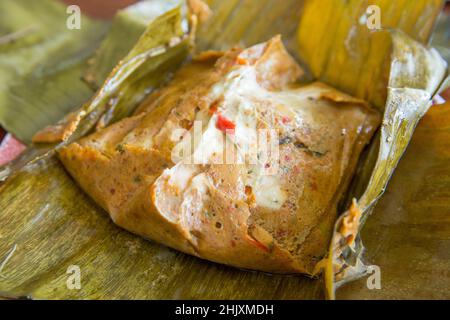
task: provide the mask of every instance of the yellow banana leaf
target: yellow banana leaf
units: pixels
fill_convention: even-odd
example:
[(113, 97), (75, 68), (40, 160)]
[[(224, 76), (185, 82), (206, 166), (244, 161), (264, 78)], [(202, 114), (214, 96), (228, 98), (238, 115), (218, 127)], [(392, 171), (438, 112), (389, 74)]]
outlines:
[[(330, 260), (325, 272), (327, 281), (328, 296), (333, 299), (335, 276), (338, 286), (364, 274), (367, 270), (362, 257), (364, 250), (358, 231), (362, 229), (377, 202), (383, 194), (392, 174), (408, 145), (415, 128), (418, 122), (430, 107), (432, 98), (439, 89), (446, 75), (446, 64), (435, 50), (426, 48), (403, 34), (397, 32), (392, 35), (393, 43), (392, 64), (390, 70), (388, 93), (383, 122), (379, 139), (372, 143), (372, 149), (360, 172), (370, 172), (370, 181), (364, 181), (365, 174), (361, 173), (355, 180), (355, 189), (349, 194), (353, 197), (360, 196), (357, 204), (359, 212), (355, 213), (351, 209), (341, 216), (336, 224), (335, 231), (330, 248)], [(355, 225), (355, 229), (348, 234), (342, 230), (348, 218)], [(352, 236), (352, 241), (348, 242), (348, 236)], [(372, 151), (377, 148), (378, 154)], [(360, 193), (361, 188), (365, 193)], [(370, 163), (375, 163), (373, 167)]]
[(253, 0), (248, 1), (238, 0), (231, 0), (227, 1), (219, 0), (209, 0), (213, 13), (211, 18), (202, 25), (199, 31), (197, 46), (198, 50), (204, 50), (211, 49), (224, 50), (237, 45), (245, 47), (258, 43), (266, 41), (277, 34), (281, 34), (286, 45), (294, 55), (297, 54), (297, 43), (296, 34), (298, 23), (299, 23), (305, 0), (265, 0), (261, 1)]
[[(33, 149), (18, 162), (0, 172), (0, 178), (6, 179), (0, 187), (0, 296), (56, 299), (63, 298), (119, 298), (232, 299), (320, 299), (325, 297), (321, 280), (296, 276), (269, 275), (230, 268), (194, 258), (132, 235), (116, 227), (102, 210), (80, 190), (53, 156), (54, 146), (41, 146), (45, 152)], [(350, 61), (332, 58), (334, 66), (342, 76), (336, 77), (333, 68), (323, 69), (321, 64), (307, 60), (315, 58), (314, 52), (305, 50), (305, 43), (325, 55), (340, 55), (342, 43), (335, 39), (346, 39), (352, 24), (359, 23), (358, 11), (366, 1), (298, 0), (277, 1), (273, 0), (231, 1), (210, 0), (213, 17), (199, 28), (198, 49), (224, 48), (238, 44), (247, 45), (267, 40), (271, 36), (281, 32), (292, 53), (301, 58), (314, 77), (320, 78), (355, 95), (369, 99), (382, 109), (386, 102), (377, 97), (377, 89), (383, 88), (387, 97), (387, 86), (391, 87), (385, 115), (388, 125), (383, 127), (386, 131), (369, 149), (347, 199), (362, 195), (374, 170), (379, 147), (387, 146), (394, 156), (389, 163), (378, 162), (378, 166), (386, 166), (388, 170), (372, 188), (367, 200), (358, 202), (371, 208), (369, 198), (378, 198), (409, 141), (416, 123), (429, 106), (429, 100), (441, 84), (443, 65), (435, 53), (400, 33), (394, 32), (399, 41), (393, 40), (390, 32), (377, 32), (372, 35), (381, 51), (364, 51), (365, 46), (352, 44), (348, 54), (359, 56), (353, 76), (342, 74), (349, 66)], [(151, 24), (134, 49), (115, 69), (96, 96), (79, 111), (76, 130), (70, 133), (63, 144), (77, 139), (99, 126), (111, 123), (130, 113), (146, 93), (143, 79), (154, 89), (186, 58), (189, 40), (182, 34), (180, 9), (174, 9)], [(428, 38), (443, 1), (398, 1), (395, 6), (389, 6), (390, 1), (378, 2), (387, 8), (384, 15), (389, 27), (397, 27), (425, 42)], [(392, 280), (407, 285), (406, 276), (396, 271), (404, 267), (407, 256), (389, 260), (379, 249), (374, 255)], [(439, 296), (445, 295), (437, 283), (439, 272), (446, 267), (443, 254), (429, 261), (423, 274), (433, 278)], [(377, 229), (371, 226), (388, 213), (370, 218), (362, 236), (370, 249), (379, 241)], [(356, 282), (342, 288), (342, 298), (368, 297), (367, 288)], [(408, 69), (404, 59), (394, 60), (394, 76), (388, 84), (390, 58), (400, 58), (410, 51), (416, 52), (413, 69)], [(321, 42), (313, 43), (314, 39), (327, 31), (318, 27), (313, 17), (342, 33), (339, 37), (323, 37)], [(72, 290), (67, 285), (72, 265), (81, 269), (81, 288)], [(384, 236), (394, 248), (407, 237), (407, 232)], [(382, 206), (395, 210), (402, 197), (383, 198)], [(438, 132), (447, 126), (446, 117), (437, 116), (433, 122)], [(445, 151), (436, 140), (437, 162), (445, 160)], [(392, 289), (377, 292), (381, 298), (402, 294)], [(167, 37), (173, 35), (183, 38), (176, 46), (168, 46)], [(335, 273), (326, 272), (331, 283), (330, 298), (334, 293)], [(435, 199), (436, 223), (440, 222), (439, 201)], [(387, 78), (375, 78), (372, 73), (385, 70)], [(442, 162), (441, 167), (431, 173), (447, 175)], [(413, 181), (422, 178), (424, 161)], [(415, 139), (423, 144), (418, 150), (427, 149), (426, 140)], [(340, 15), (347, 15), (350, 9), (352, 19), (339, 19)], [(409, 116), (402, 120), (396, 111), (403, 111)], [(353, 264), (346, 260), (345, 271), (352, 270)], [(357, 262), (361, 252), (354, 250), (353, 256)], [(400, 20), (400, 13), (406, 10), (410, 13)], [(440, 263), (437, 269), (432, 268), (432, 261)], [(397, 183), (396, 193), (405, 191)], [(160, 32), (159, 41), (154, 41), (156, 32)], [(448, 237), (447, 229), (438, 236)], [(363, 57), (367, 59), (369, 65), (363, 66)], [(412, 184), (406, 171), (405, 181)], [(420, 293), (412, 292), (411, 297), (419, 297)], [(437, 73), (428, 73), (433, 65)], [(415, 241), (423, 240), (423, 235), (418, 235)], [(432, 126), (427, 134), (435, 134)], [(426, 218), (421, 216), (423, 224), (427, 225)], [(341, 281), (349, 280), (345, 273)], [(168, 28), (154, 28), (160, 24)], [(386, 132), (394, 134), (386, 139)], [(305, 28), (315, 32), (304, 33)], [(406, 77), (405, 70), (413, 72)], [(358, 39), (364, 42), (362, 33)], [(438, 251), (439, 242), (433, 248)], [(396, 219), (392, 213), (388, 218)], [(344, 21), (339, 28), (338, 21)], [(444, 191), (445, 181), (441, 180)]]
[(450, 102), (445, 105), (433, 106), (422, 120), (415, 132), (411, 144), (399, 165), (384, 195), (375, 209), (373, 215), (368, 221), (362, 233), (367, 250), (367, 259), (380, 270), (380, 289), (369, 289), (366, 284), (371, 279), (364, 278), (344, 286), (337, 291), (337, 298), (342, 299), (448, 299), (450, 280), (447, 273), (450, 268), (450, 244), (448, 240), (450, 232), (450, 144)]
[[(314, 77), (333, 84), (342, 90), (372, 103), (381, 109), (384, 107), (387, 95), (386, 87), (389, 76), (390, 54), (392, 48), (388, 33), (378, 32), (380, 28), (386, 30), (393, 28), (401, 30), (422, 43), (427, 43), (443, 4), (442, 0), (410, 1), (371, 0), (367, 1), (353, 0), (349, 1), (333, 0), (316, 1), (312, 0), (306, 0), (298, 31), (299, 49), (301, 58), (309, 67)], [(379, 13), (380, 23), (377, 29), (369, 28), (369, 20)], [(369, 6), (375, 6), (379, 11), (371, 11)]]

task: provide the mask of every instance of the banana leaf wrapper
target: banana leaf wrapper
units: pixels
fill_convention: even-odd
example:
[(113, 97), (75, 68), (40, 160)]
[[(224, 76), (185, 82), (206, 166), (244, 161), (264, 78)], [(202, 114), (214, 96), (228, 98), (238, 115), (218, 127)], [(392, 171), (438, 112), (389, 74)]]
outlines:
[[(315, 77), (332, 84), (338, 88), (370, 102), (377, 107), (383, 110), (387, 96), (387, 85), (389, 77), (390, 55), (392, 48), (389, 34), (369, 29), (365, 22), (370, 16), (366, 9), (373, 4), (379, 8), (381, 25), (383, 30), (396, 29), (401, 30), (420, 43), (428, 43), (431, 34), (444, 2), (437, 0), (413, 2), (409, 1), (394, 1), (378, 0), (364, 1), (354, 0), (350, 1), (328, 0), (323, 2), (315, 1), (306, 1), (301, 20), (298, 35), (301, 59), (306, 63)], [(314, 29), (314, 36), (310, 35)]]
[[(77, 110), (71, 112), (63, 118), (55, 125), (48, 126), (34, 136), (34, 145), (16, 161), (0, 170), (0, 181), (5, 180), (7, 176), (25, 164), (44, 158), (52, 154), (55, 148), (63, 142), (63, 144), (71, 142), (95, 129), (109, 124), (121, 118), (130, 114), (142, 99), (165, 81), (173, 70), (183, 62), (188, 52), (190, 40), (186, 37), (180, 38), (183, 34), (181, 10), (178, 6), (152, 22), (141, 36), (141, 40), (118, 65), (113, 71), (103, 86), (90, 100)], [(169, 45), (175, 38), (180, 40), (175, 44)], [(45, 144), (39, 143), (40, 140), (46, 140)], [(109, 54), (105, 53), (105, 60)]]
[(88, 61), (109, 28), (109, 23), (94, 21), (81, 15), (81, 30), (69, 30), (66, 26), (66, 21), (69, 17), (63, 4), (52, 0), (33, 1), (19, 0), (5, 0), (0, 2), (0, 124), (7, 130), (26, 143), (31, 142), (31, 137), (44, 126), (55, 123), (69, 112), (77, 108), (93, 95), (94, 91), (81, 79), (86, 70)]
[[(19, 171), (11, 170), (2, 172), (5, 178), (14, 171), (13, 175), (0, 187), (2, 196), (0, 200), (3, 241), (0, 246), (0, 252), (8, 258), (1, 271), (0, 293), (9, 297), (24, 296), (38, 298), (231, 298), (315, 299), (324, 297), (320, 281), (294, 276), (276, 276), (242, 271), (199, 260), (136, 237), (115, 227), (108, 219), (105, 213), (81, 192), (52, 155), (53, 145), (45, 155), (35, 158)], [(287, 1), (280, 5), (273, 1), (212, 1), (211, 6), (219, 21), (207, 22), (199, 31), (200, 48), (224, 48), (237, 43), (245, 45), (262, 41), (281, 31), (292, 51), (296, 48), (297, 26), (306, 5), (315, 1)], [(135, 73), (133, 57), (140, 56), (141, 50), (132, 52), (119, 65), (93, 100), (82, 109), (74, 131), (69, 133), (63, 144), (73, 141), (91, 131), (96, 126), (106, 125), (132, 112), (137, 103), (115, 103), (108, 105), (119, 92), (132, 93), (134, 87), (127, 85), (135, 75), (154, 77), (162, 83), (167, 74), (157, 68)], [(368, 172), (358, 174), (360, 189), (364, 190), (366, 180), (373, 171), (373, 164), (377, 159), (377, 145), (375, 141), (361, 167)], [(67, 267), (71, 265), (80, 265), (83, 275), (82, 290), (67, 290)], [(412, 134), (413, 124), (408, 126), (400, 146), (393, 148), (395, 156), (392, 163), (386, 164), (390, 174), (381, 181), (387, 181)], [(164, 54), (153, 56), (149, 54), (142, 60), (150, 65), (155, 58), (165, 59), (170, 50), (185, 48), (176, 54), (178, 63), (185, 58), (187, 43), (182, 41), (180, 46), (169, 47)], [(429, 101), (434, 92), (418, 96), (427, 101), (409, 113), (414, 115), (415, 123), (429, 106)], [(427, 56), (431, 53), (418, 43), (400, 35), (413, 48)], [(434, 91), (431, 82), (440, 86), (440, 80), (418, 82), (423, 87), (410, 90)], [(265, 13), (268, 19), (254, 27), (248, 28), (254, 18)], [(144, 52), (152, 51), (149, 40), (144, 36), (136, 47), (145, 46)], [(397, 54), (390, 41), (383, 59), (390, 60), (392, 50), (394, 59)], [(427, 11), (428, 19), (434, 19), (440, 8), (437, 4), (433, 11)], [(334, 271), (326, 279), (331, 279), (334, 289)], [(352, 190), (347, 198), (351, 199), (357, 192)], [(334, 46), (326, 41), (319, 46)], [(339, 86), (339, 82), (330, 81), (332, 85)], [(217, 39), (219, 33), (227, 39)], [(414, 68), (414, 72), (419, 72), (424, 68)], [(402, 99), (410, 97), (400, 92)], [(384, 144), (392, 145), (395, 138)], [(305, 40), (313, 41), (314, 34)], [(419, 7), (426, 2), (417, 1)], [(176, 67), (177, 63), (169, 63), (171, 67)], [(388, 35), (381, 39), (393, 39)], [(397, 132), (393, 123), (390, 128)], [(410, 25), (418, 21), (411, 19)], [(396, 82), (398, 88), (403, 84)], [(341, 261), (328, 259), (335, 263)], [(354, 190), (358, 190), (356, 181)], [(242, 283), (247, 284), (243, 290)], [(421, 65), (429, 66), (422, 61)], [(301, 51), (296, 54), (301, 57)]]
[(103, 83), (111, 71), (127, 53), (131, 50), (145, 30), (148, 25), (159, 16), (180, 4), (181, 0), (159, 1), (151, 1), (142, 1), (121, 10), (116, 14), (112, 22), (111, 28), (107, 36), (103, 41), (95, 54), (85, 78), (94, 88), (99, 88)]
[(385, 193), (374, 210), (373, 214), (367, 222), (361, 236), (367, 249), (367, 260), (381, 269), (381, 290), (368, 290), (367, 285), (368, 278), (362, 278), (341, 287), (336, 294), (337, 299), (449, 299), (448, 289), (450, 281), (446, 275), (450, 267), (448, 236), (450, 232), (449, 222), (450, 204), (449, 154), (450, 102), (445, 104), (433, 106), (420, 122), (414, 134), (411, 144), (395, 172)]
[[(446, 75), (446, 63), (439, 55), (436, 50), (423, 47), (401, 34), (395, 33), (393, 37), (393, 59), (388, 89), (388, 95), (383, 122), (378, 142), (373, 144), (360, 175), (356, 177), (352, 196), (359, 195), (363, 185), (368, 185), (358, 201), (354, 200), (351, 208), (338, 219), (331, 245), (325, 273), (329, 297), (333, 299), (335, 288), (364, 274), (367, 270), (362, 257), (364, 250), (359, 232), (368, 218), (377, 202), (384, 192), (392, 174), (408, 145), (415, 128), (418, 122), (428, 110), (432, 103), (432, 99), (439, 89)], [(369, 182), (363, 181), (368, 169), (372, 167)], [(407, 67), (412, 59), (416, 60), (414, 70)], [(370, 165), (376, 159), (375, 166)], [(376, 145), (379, 152), (374, 152)]]

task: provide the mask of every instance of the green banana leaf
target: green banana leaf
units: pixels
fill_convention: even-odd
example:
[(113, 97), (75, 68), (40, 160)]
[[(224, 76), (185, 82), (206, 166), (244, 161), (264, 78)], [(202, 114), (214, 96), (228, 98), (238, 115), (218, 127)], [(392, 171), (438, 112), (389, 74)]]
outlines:
[[(88, 299), (208, 299), (228, 299), (232, 298), (245, 299), (259, 298), (264, 299), (311, 299), (321, 297), (323, 288), (320, 282), (300, 277), (271, 276), (259, 273), (246, 272), (197, 259), (145, 240), (122, 230), (113, 224), (106, 213), (85, 195), (73, 182), (56, 159), (52, 158), (19, 173), (1, 187), (0, 218), (2, 222), (0, 248), (1, 256), (5, 257), (15, 248), (14, 252), (0, 273), (0, 297), (26, 297), (38, 299), (58, 299), (65, 298)], [(81, 271), (81, 290), (69, 290), (66, 284), (70, 275), (66, 272), (71, 265), (79, 266)], [(242, 290), (242, 283), (246, 283), (246, 290)]]
[(61, 3), (51, 0), (32, 1), (22, 0), (1, 0), (0, 5), (0, 37), (5, 41), (0, 41), (0, 125), (23, 141), (29, 143), (33, 134), (45, 126), (56, 122), (73, 109), (78, 107), (92, 96), (93, 92), (81, 79), (86, 70), (88, 58), (92, 55), (108, 29), (109, 23), (93, 21), (84, 16), (81, 17), (81, 29), (69, 30), (66, 25), (66, 21), (69, 16), (66, 12), (66, 7)]
[[(162, 83), (174, 69), (182, 63), (189, 51), (189, 39), (184, 36), (176, 46), (165, 47), (173, 38), (183, 36), (182, 19), (179, 6), (176, 10), (170, 10), (166, 13), (152, 22), (141, 36), (141, 40), (134, 46), (130, 52), (119, 64), (104, 85), (91, 100), (81, 108), (71, 113), (60, 121), (61, 124), (70, 123), (73, 118), (77, 118), (76, 129), (61, 143), (64, 144), (73, 141), (93, 130), (100, 122), (105, 126), (122, 117), (129, 115), (143, 98)], [(36, 162), (53, 154), (55, 148), (61, 145), (58, 140), (53, 144), (36, 144), (31, 146), (19, 159), (0, 169), (0, 181), (4, 180), (13, 172), (21, 168), (26, 164)]]
[[(7, 297), (27, 297), (53, 299), (68, 298), (115, 299), (126, 298), (143, 299), (147, 298), (248, 299), (320, 299), (325, 297), (321, 281), (298, 276), (280, 276), (239, 270), (194, 258), (132, 235), (113, 225), (106, 214), (76, 186), (53, 154), (54, 146), (46, 146), (48, 153), (26, 159), (0, 173), (4, 178), (9, 177), (0, 187), (0, 238), (0, 295)], [(181, 14), (178, 8), (149, 26), (135, 48), (116, 68), (96, 96), (79, 111), (81, 116), (76, 131), (62, 144), (75, 140), (89, 132), (99, 123), (106, 125), (130, 113), (138, 103), (144, 93), (141, 79), (149, 81), (151, 88), (157, 87), (181, 62), (187, 54), (188, 38), (173, 47), (167, 46), (162, 54), (155, 54), (162, 45), (151, 41), (159, 28), (153, 28), (173, 16), (176, 22), (170, 33), (180, 35)], [(308, 64), (307, 58), (298, 47), (297, 24), (303, 25), (307, 10), (316, 3), (323, 3), (319, 8), (332, 10), (336, 1), (295, 0), (277, 1), (215, 1), (210, 1), (214, 16), (199, 29), (198, 39), (199, 49), (224, 48), (237, 44), (248, 45), (265, 40), (274, 34), (282, 33), (292, 53)], [(417, 14), (402, 20), (405, 25), (414, 25), (415, 29), (402, 28), (406, 33), (421, 29), (430, 30), (441, 5), (434, 1), (415, 1), (417, 8), (408, 1), (402, 1), (399, 5), (386, 13), (395, 16), (405, 8)], [(360, 165), (364, 172), (358, 173), (352, 192), (363, 191), (377, 159), (377, 139)], [(414, 108), (409, 114), (415, 114), (413, 121), (402, 129), (405, 134), (394, 153), (396, 157), (391, 161), (396, 162), (403, 151), (421, 114), (428, 108), (431, 92), (418, 109)], [(390, 62), (392, 50), (394, 57), (402, 56), (404, 50), (395, 51), (389, 36), (385, 34), (378, 41), (386, 49), (377, 60)], [(80, 266), (81, 274), (81, 289), (70, 290), (67, 285), (72, 265)], [(405, 36), (400, 35), (406, 47), (421, 53), (424, 61), (428, 61), (430, 51)], [(373, 215), (362, 234), (368, 245), (376, 243), (377, 233), (367, 231), (377, 215)], [(441, 84), (439, 80), (433, 81), (405, 83), (419, 91), (425, 84), (428, 91)], [(366, 297), (367, 287), (357, 288), (358, 281), (353, 288), (358, 289), (343, 298)], [(326, 47), (338, 49), (341, 44), (325, 38), (316, 48)], [(389, 268), (402, 269), (406, 260), (395, 258)], [(348, 62), (339, 60), (334, 63), (338, 70), (343, 70)], [(382, 68), (371, 60), (367, 72)], [(393, 162), (388, 166), (389, 174), (381, 180), (387, 181), (395, 166)], [(396, 209), (397, 199), (391, 198), (388, 205)], [(329, 84), (343, 88), (339, 78)], [(312, 33), (302, 41), (312, 41), (317, 33)], [(399, 291), (380, 292), (382, 298)], [(347, 91), (355, 95), (353, 83)], [(400, 82), (391, 82), (394, 88), (400, 86)], [(370, 82), (365, 89), (376, 88)], [(393, 145), (394, 137), (384, 145)], [(429, 60), (436, 63), (440, 59), (436, 57)], [(346, 10), (337, 10), (344, 17)], [(394, 272), (400, 281), (405, 278)], [(428, 69), (414, 68), (414, 72)], [(361, 78), (368, 76), (361, 70)], [(406, 94), (417, 91), (406, 89)], [(430, 265), (429, 276), (434, 276)], [(16, 169), (28, 162), (20, 171)], [(401, 93), (400, 98), (410, 97)], [(387, 116), (393, 110), (387, 108)], [(397, 105), (405, 107), (404, 101)], [(311, 30), (315, 26), (306, 24)], [(381, 85), (388, 86), (387, 80)], [(420, 39), (428, 39), (429, 34)], [(356, 47), (355, 52), (361, 54)]]
[(180, 4), (181, 0), (167, 0), (163, 1), (148, 0), (139, 2), (124, 9), (118, 12), (114, 18), (112, 24), (111, 29), (107, 36), (103, 41), (99, 48), (85, 77), (95, 88), (100, 87), (111, 71), (123, 57), (125, 57), (138, 40), (150, 23), (159, 16)]

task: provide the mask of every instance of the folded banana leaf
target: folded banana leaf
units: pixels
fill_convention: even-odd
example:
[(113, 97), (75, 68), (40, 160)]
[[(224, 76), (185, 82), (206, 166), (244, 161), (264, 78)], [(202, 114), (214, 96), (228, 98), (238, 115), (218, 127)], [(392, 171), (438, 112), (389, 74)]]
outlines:
[(186, 57), (189, 47), (189, 41), (187, 37), (180, 38), (178, 43), (168, 46), (173, 41), (183, 35), (181, 10), (178, 6), (175, 11), (171, 10), (152, 22), (141, 36), (141, 41), (133, 47), (129, 54), (121, 61), (104, 85), (91, 100), (81, 108), (68, 114), (55, 126), (51, 125), (38, 132), (34, 137), (35, 142), (40, 142), (43, 135), (45, 142), (54, 142), (44, 144), (38, 143), (32, 146), (16, 161), (0, 169), (0, 181), (5, 180), (10, 173), (30, 162), (34, 162), (53, 154), (54, 149), (62, 142), (67, 143), (86, 134), (94, 128), (106, 125), (131, 113), (140, 101), (162, 83), (168, 76)]
[[(388, 93), (381, 133), (377, 142), (372, 144), (372, 151), (366, 160), (354, 184), (353, 197), (359, 196), (362, 186), (367, 186), (364, 192), (350, 210), (340, 217), (335, 226), (335, 233), (330, 246), (329, 259), (326, 271), (328, 294), (330, 298), (334, 297), (335, 285), (339, 286), (362, 275), (368, 271), (362, 257), (364, 250), (359, 232), (368, 218), (377, 202), (383, 194), (389, 180), (400, 159), (407, 147), (417, 124), (432, 104), (432, 99), (439, 89), (446, 75), (447, 66), (435, 49), (427, 49), (399, 32), (392, 35), (393, 45), (392, 63), (388, 89)], [(363, 177), (368, 175), (370, 169), (370, 181), (363, 181)], [(376, 146), (379, 153), (374, 152)], [(371, 165), (375, 160), (375, 166)]]
[(43, 127), (56, 122), (73, 109), (78, 107), (92, 96), (93, 92), (86, 83), (81, 80), (87, 66), (87, 60), (92, 55), (108, 29), (109, 23), (93, 21), (81, 15), (81, 30), (69, 30), (66, 25), (66, 21), (69, 17), (63, 4), (52, 0), (33, 1), (21, 0), (1, 0), (0, 5), (0, 124), (7, 130), (23, 141), (29, 143), (33, 134)]
[(432, 107), (422, 120), (416, 130), (410, 146), (395, 172), (386, 192), (375, 209), (372, 217), (368, 220), (362, 233), (367, 250), (367, 259), (381, 270), (381, 290), (368, 290), (366, 278), (347, 284), (337, 291), (337, 298), (342, 299), (449, 299), (448, 289), (450, 280), (447, 274), (450, 267), (450, 244), (448, 240), (450, 232), (450, 194), (449, 138), (450, 130), (450, 102), (445, 105), (437, 105)]
[(370, 102), (380, 109), (384, 108), (387, 95), (387, 89), (386, 85), (389, 78), (390, 54), (392, 48), (389, 34), (370, 29), (366, 23), (374, 13), (367, 8), (373, 4), (379, 8), (381, 28), (386, 30), (395, 28), (403, 31), (419, 42), (426, 43), (430, 36), (443, 4), (442, 0), (416, 1), (400, 1), (378, 0), (364, 1), (354, 0), (350, 1), (328, 0), (324, 2), (314, 1), (305, 1), (305, 5), (302, 15), (298, 35), (301, 59), (307, 64), (314, 76), (358, 97)]
[[(9, 170), (4, 176), (11, 175), (0, 187), (0, 238), (0, 294), (7, 297), (60, 298), (133, 298), (302, 299), (324, 298), (321, 281), (297, 276), (280, 276), (238, 270), (193, 258), (132, 235), (114, 226), (105, 213), (79, 189), (52, 155), (54, 146), (47, 146), (49, 152), (36, 158), (20, 170)], [(302, 33), (304, 28), (320, 32), (314, 22), (318, 19), (333, 30), (336, 23), (347, 16), (347, 28), (341, 27), (342, 37), (327, 37), (312, 47), (328, 55), (338, 54), (342, 43), (333, 39), (343, 39), (350, 33), (351, 25), (360, 23), (356, 12), (348, 18), (348, 10), (358, 7), (359, 1), (261, 1), (216, 1), (209, 1), (214, 16), (199, 29), (198, 49), (223, 48), (238, 44), (247, 45), (266, 40), (274, 34), (282, 33), (289, 47), (312, 71), (312, 76), (328, 80), (331, 85), (346, 89), (350, 93), (358, 96), (358, 87), (366, 98), (383, 110), (385, 101), (368, 98), (377, 96), (378, 87), (382, 87), (389, 96), (385, 113), (386, 122), (378, 140), (374, 141), (369, 149), (343, 207), (347, 209), (352, 197), (360, 199), (356, 204), (366, 216), (381, 194), (409, 140), (416, 123), (429, 107), (431, 98), (437, 90), (445, 73), (442, 61), (435, 53), (400, 33), (379, 32), (372, 42), (385, 51), (368, 53), (363, 46), (352, 46), (348, 53), (357, 56), (359, 73), (346, 79), (328, 77), (327, 73), (315, 73), (308, 60), (308, 51), (302, 51), (306, 43), (313, 44), (317, 32)], [(145, 95), (146, 89), (158, 87), (186, 56), (189, 39), (182, 35), (181, 14), (179, 7), (153, 22), (135, 47), (113, 72), (97, 95), (73, 116), (62, 120), (60, 128), (74, 119), (76, 124), (61, 144), (73, 141), (100, 126), (109, 124), (129, 114)], [(392, 9), (385, 12), (384, 17), (393, 21), (390, 27), (400, 26), (406, 32), (416, 35), (416, 30), (425, 30), (417, 40), (427, 40), (442, 1), (399, 1)], [(334, 259), (328, 259), (327, 273), (328, 297), (333, 297), (336, 282), (348, 280), (348, 275), (361, 275), (360, 269), (352, 273), (352, 264), (339, 255)], [(445, 146), (436, 141), (434, 154), (440, 167), (432, 172), (441, 176), (443, 197), (445, 197)], [(403, 268), (407, 260), (406, 254), (400, 259), (387, 260), (392, 279), (410, 285), (402, 280), (408, 276), (394, 270)], [(81, 290), (70, 290), (67, 285), (71, 265), (79, 265), (81, 272)], [(364, 230), (363, 236), (367, 244), (377, 245), (380, 240), (375, 228), (370, 225), (375, 215)], [(427, 132), (427, 137), (449, 126), (445, 117), (436, 116)], [(359, 286), (352, 284), (353, 291), (343, 291), (343, 298), (367, 297), (367, 288)], [(396, 247), (407, 237), (407, 232), (384, 236)], [(174, 46), (165, 41), (153, 41), (159, 29), (161, 37), (172, 35), (181, 38)], [(442, 259), (436, 275), (430, 261), (427, 275), (437, 284), (440, 270), (446, 270)], [(370, 75), (382, 69), (393, 76), (376, 83)], [(349, 68), (348, 60), (334, 59), (333, 66), (342, 73)], [(400, 196), (387, 198), (384, 208), (396, 210)], [(428, 159), (427, 155), (413, 180), (417, 182), (432, 171), (420, 171)], [(385, 148), (392, 157), (387, 161), (377, 153)], [(383, 290), (378, 292), (380, 298), (401, 293)], [(440, 213), (440, 202), (436, 200), (436, 223), (443, 217)], [(362, 265), (359, 252), (350, 246), (352, 256)], [(422, 143), (418, 150), (423, 153), (428, 146), (425, 138)], [(407, 9), (411, 14), (400, 19), (400, 13)], [(406, 182), (411, 183), (409, 171), (404, 173)], [(339, 220), (337, 224), (335, 239), (340, 235)], [(334, 264), (338, 264), (341, 275), (335, 273)], [(405, 189), (397, 184), (396, 192), (401, 193)], [(359, 235), (353, 240), (362, 248)], [(441, 237), (448, 237), (448, 230), (442, 230)], [(331, 13), (324, 19), (321, 9)], [(155, 28), (160, 22), (169, 28)], [(383, 214), (395, 220), (396, 214)], [(446, 258), (444, 252), (435, 259)], [(371, 176), (380, 177), (369, 183)], [(330, 257), (337, 251), (333, 246)], [(369, 59), (365, 67), (363, 57)], [(298, 21), (301, 26), (297, 34)], [(426, 195), (422, 194), (426, 206)]]
[(118, 12), (114, 18), (110, 31), (100, 46), (94, 58), (85, 78), (96, 88), (100, 87), (113, 68), (130, 50), (136, 43), (147, 27), (151, 22), (159, 16), (180, 4), (181, 0), (172, 0), (160, 1), (149, 0), (139, 2), (124, 9)]

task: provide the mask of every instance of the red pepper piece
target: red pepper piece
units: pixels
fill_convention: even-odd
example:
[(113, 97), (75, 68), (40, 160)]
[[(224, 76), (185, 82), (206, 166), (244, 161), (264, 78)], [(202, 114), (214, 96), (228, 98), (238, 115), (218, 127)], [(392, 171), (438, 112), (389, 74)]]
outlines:
[(226, 133), (234, 133), (236, 126), (233, 122), (224, 116), (220, 114), (219, 114), (217, 118), (216, 127), (219, 130)]
[(258, 241), (252, 237), (248, 235), (247, 234), (246, 239), (249, 243), (253, 245), (259, 249), (260, 249), (268, 253), (270, 252), (270, 248), (264, 244)]

